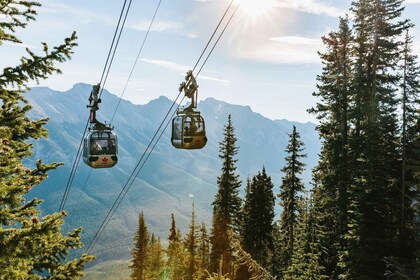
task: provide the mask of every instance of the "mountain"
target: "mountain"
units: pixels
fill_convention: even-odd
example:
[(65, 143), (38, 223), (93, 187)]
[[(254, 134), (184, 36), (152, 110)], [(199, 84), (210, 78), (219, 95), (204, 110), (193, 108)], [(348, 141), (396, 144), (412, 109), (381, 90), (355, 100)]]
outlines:
[[(217, 189), (216, 181), (221, 169), (221, 162), (219, 158), (219, 144), (223, 138), (223, 129), (227, 122), (227, 115), (231, 114), (239, 148), (237, 167), (242, 181), (242, 193), (244, 188), (246, 178), (253, 176), (264, 167), (275, 185), (275, 193), (278, 194), (282, 176), (280, 169), (284, 166), (285, 150), (288, 140), (288, 135), (295, 124), (306, 147), (307, 157), (306, 162), (307, 166), (303, 176), (308, 188), (312, 169), (316, 164), (321, 143), (313, 123), (301, 123), (284, 120), (272, 120), (252, 111), (250, 107), (229, 104), (212, 98), (208, 98), (198, 104), (198, 108), (205, 119), (208, 143), (202, 150), (177, 150), (170, 144), (170, 126), (165, 132), (131, 187), (92, 252), (97, 255), (99, 261), (128, 258), (133, 242), (133, 238), (137, 225), (139, 212), (143, 210), (149, 230), (164, 239), (168, 236), (170, 224), (170, 215), (174, 212), (177, 225), (184, 235), (188, 227), (194, 198), (197, 223), (205, 222), (209, 228), (212, 212), (212, 202)], [(160, 97), (144, 105), (135, 105), (128, 101), (122, 100), (112, 124), (119, 141), (119, 163), (111, 169), (91, 169), (82, 162), (78, 166), (65, 208), (69, 213), (64, 230), (82, 226), (84, 243), (89, 244), (93, 237), (142, 155), (159, 125), (171, 106), (173, 102), (165, 97)], [(34, 142), (34, 156), (28, 161), (29, 165), (34, 164), (34, 160), (39, 158), (46, 162), (63, 162), (65, 165), (49, 173), (49, 178), (29, 194), (46, 200), (42, 207), (44, 214), (58, 211), (86, 124), (89, 113), (86, 107), (92, 86), (82, 83), (74, 85), (69, 91), (61, 92), (42, 87), (33, 88), (25, 95), (33, 107), (31, 118), (48, 117), (49, 138)], [(109, 121), (120, 98), (104, 90), (101, 97), (102, 101), (96, 117), (102, 122)]]

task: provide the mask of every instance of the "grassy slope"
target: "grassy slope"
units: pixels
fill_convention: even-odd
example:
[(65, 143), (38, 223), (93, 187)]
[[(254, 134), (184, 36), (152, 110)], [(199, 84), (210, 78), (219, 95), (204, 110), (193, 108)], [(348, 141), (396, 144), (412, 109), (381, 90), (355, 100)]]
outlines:
[(98, 280), (96, 279), (105, 280), (120, 280), (129, 279), (131, 271), (130, 271), (129, 267), (130, 260), (111, 260), (113, 261), (108, 261), (95, 265), (89, 269), (85, 270), (85, 276), (81, 279), (86, 280)]

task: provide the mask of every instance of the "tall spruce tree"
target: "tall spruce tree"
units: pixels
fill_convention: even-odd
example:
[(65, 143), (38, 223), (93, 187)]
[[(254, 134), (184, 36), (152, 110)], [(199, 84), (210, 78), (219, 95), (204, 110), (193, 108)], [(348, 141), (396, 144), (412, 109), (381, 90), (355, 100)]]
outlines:
[[(42, 54), (37, 54), (26, 48), (27, 56), (21, 58), (19, 65), (4, 68), (0, 75), (0, 189), (0, 279), (77, 279), (81, 277), (83, 268), (86, 262), (90, 261), (93, 257), (83, 254), (80, 259), (67, 259), (70, 249), (78, 248), (82, 246), (80, 239), (81, 229), (75, 229), (67, 235), (61, 234), (61, 227), (64, 222), (65, 212), (42, 216), (39, 207), (42, 201), (36, 198), (27, 201), (26, 195), (31, 189), (42, 182), (47, 176), (47, 172), (58, 167), (59, 163), (43, 164), (41, 160), (37, 160), (35, 166), (25, 165), (23, 161), (31, 156), (33, 146), (30, 142), (47, 136), (45, 125), (49, 119), (31, 120), (27, 115), (32, 107), (24, 97), (24, 92), (29, 89), (28, 83), (48, 78), (52, 74), (62, 72), (54, 65), (58, 62), (64, 62), (69, 59), (76, 44), (76, 36), (74, 32), (63, 44), (50, 49), (46, 43), (42, 43)], [(35, 20), (36, 10), (41, 4), (32, 1), (0, 0), (0, 46), (5, 42), (11, 42), (17, 46), (23, 42), (14, 34), (16, 30), (26, 27), (29, 22)]]
[(313, 219), (310, 215), (313, 215), (312, 210), (311, 198), (307, 197), (301, 201), (301, 211), (298, 216), (298, 223), (296, 226), (296, 245), (292, 257), (290, 265), (284, 273), (283, 278), (285, 280), (315, 280), (328, 279), (329, 277), (324, 274), (324, 268), (320, 263), (320, 259), (322, 250), (317, 242), (316, 233), (312, 230), (314, 230), (312, 223)]
[(238, 151), (238, 148), (235, 144), (237, 140), (231, 118), (229, 114), (227, 124), (224, 128), (224, 140), (220, 143), (219, 156), (223, 160), (221, 174), (217, 179), (218, 191), (213, 202), (213, 213), (211, 239), (212, 250), (211, 251), (211, 270), (216, 271), (219, 267), (219, 261), (223, 257), (223, 265), (222, 263), (223, 274), (228, 273), (233, 273), (231, 248), (229, 244), (228, 231), (232, 229), (238, 231), (240, 224), (239, 219), (239, 215), (241, 207), (241, 199), (239, 196), (239, 189), (240, 185), (239, 176), (236, 172), (236, 168), (235, 163), (238, 161), (234, 158)]
[(352, 180), (352, 167), (354, 160), (349, 150), (350, 118), (352, 111), (351, 105), (352, 95), (352, 82), (353, 78), (352, 67), (352, 33), (349, 26), (349, 18), (340, 18), (338, 32), (330, 32), (327, 36), (321, 37), (327, 51), (319, 54), (323, 65), (322, 74), (317, 77), (318, 82), (317, 87), (318, 91), (312, 94), (320, 99), (316, 106), (308, 111), (315, 114), (319, 122), (317, 129), (323, 140), (319, 163), (314, 172), (315, 194), (314, 193), (315, 203), (313, 211), (317, 220), (318, 236), (320, 244), (324, 249), (322, 250), (321, 265), (325, 267), (328, 274), (336, 278), (341, 272), (338, 263), (344, 260), (348, 246), (346, 239), (342, 237), (348, 232), (348, 211), (349, 201), (348, 194)]
[[(402, 9), (400, 0), (375, 1), (359, 0), (352, 3), (353, 29), (349, 29), (341, 18), (339, 30), (322, 39), (328, 51), (320, 56), (324, 65), (322, 76), (317, 78), (320, 83), (316, 94), (321, 100), (311, 111), (316, 114), (320, 122), (318, 129), (323, 140), (320, 162), (314, 172), (314, 210), (317, 235), (325, 252), (321, 258), (328, 274), (333, 279), (377, 279), (384, 277), (386, 261), (402, 254), (397, 243), (405, 220), (411, 220), (413, 210), (405, 203), (405, 199), (411, 200), (409, 190), (404, 182), (406, 175), (403, 167), (408, 161), (407, 147), (404, 143), (408, 134), (400, 133), (398, 113), (400, 99), (397, 95), (406, 85), (405, 79), (412, 81), (416, 71), (412, 68), (413, 75), (409, 78), (405, 73), (400, 75), (397, 67), (401, 59), (401, 46), (404, 50), (403, 31), (411, 27), (409, 20), (400, 20)], [(402, 130), (406, 121), (403, 104)], [(403, 97), (403, 103), (408, 101)]]
[(132, 258), (131, 262), (130, 267), (132, 271), (131, 275), (131, 279), (142, 280), (146, 279), (145, 274), (145, 266), (146, 258), (148, 254), (149, 244), (149, 235), (146, 223), (145, 223), (143, 211), (142, 211), (139, 216), (138, 228), (134, 237), (135, 245), (132, 252)]
[(265, 166), (252, 180), (247, 182), (246, 195), (242, 213), (243, 224), (242, 225), (242, 234), (243, 245), (245, 249), (252, 257), (256, 261), (264, 268), (271, 272), (272, 257), (274, 248), (273, 247), (273, 232), (274, 212), (275, 198), (273, 192), (273, 184), (270, 177), (266, 173)]
[(280, 199), (280, 205), (282, 209), (280, 222), (281, 230), (282, 264), (282, 270), (286, 270), (288, 266), (290, 266), (294, 250), (296, 237), (296, 227), (298, 220), (298, 215), (302, 210), (300, 206), (301, 196), (304, 189), (304, 185), (301, 180), (300, 176), (304, 169), (305, 164), (301, 160), (307, 156), (303, 154), (304, 144), (300, 139), (300, 136), (293, 125), (293, 130), (289, 137), (289, 142), (285, 150), (287, 154), (286, 159), (286, 165), (281, 170), (284, 174), (280, 188), (280, 192), (278, 196)]
[(173, 212), (171, 215), (171, 225), (169, 238), (169, 244), (167, 250), (167, 267), (169, 271), (169, 278), (173, 280), (178, 280), (176, 279), (183, 280), (186, 274), (186, 268), (187, 264), (186, 255), (184, 252), (184, 246), (181, 240), (181, 236), (180, 231), (176, 226), (175, 218)]
[(195, 223), (195, 217), (194, 202), (192, 208), (193, 206), (191, 217), (191, 221), (189, 227), (189, 231), (186, 236), (184, 241), (184, 245), (187, 251), (188, 256), (187, 258), (188, 266), (186, 274), (186, 280), (191, 280), (195, 279), (196, 274), (197, 270), (197, 246), (198, 248), (197, 239), (197, 227)]
[[(416, 248), (419, 248), (420, 237), (417, 233), (416, 224), (416, 215), (414, 206), (418, 192), (416, 188), (420, 183), (418, 175), (420, 171), (420, 149), (418, 136), (420, 133), (419, 121), (420, 97), (420, 68), (417, 62), (417, 56), (412, 54), (412, 39), (406, 30), (405, 42), (402, 49), (402, 58), (401, 67), (402, 77), (401, 90), (402, 94), (401, 99), (402, 116), (401, 127), (401, 178), (394, 191), (393, 196), (401, 198), (395, 201), (394, 227), (398, 229), (396, 233), (394, 253), (392, 257), (388, 261), (392, 263), (400, 263), (400, 273), (415, 275), (415, 270)], [(393, 274), (392, 269), (388, 269), (388, 275)]]
[(154, 234), (152, 234), (147, 248), (146, 257), (144, 264), (144, 279), (156, 279), (154, 280), (162, 279), (166, 279), (164, 274), (165, 272), (165, 268), (164, 251), (162, 247), (160, 238), (156, 238)]
[(198, 268), (196, 279), (201, 280), (202, 280), (206, 279), (210, 264), (210, 242), (206, 227), (204, 221), (199, 228), (198, 240), (197, 242), (198, 246), (197, 250)]
[(362, 277), (378, 278), (383, 277), (385, 269), (383, 258), (393, 254), (392, 240), (396, 233), (392, 220), (397, 198), (393, 196), (395, 184), (400, 176), (400, 172), (398, 139), (399, 135), (397, 113), (398, 98), (396, 97), (399, 78), (396, 67), (400, 58), (399, 47), (401, 43), (400, 37), (409, 24), (406, 20), (398, 20), (403, 9), (400, 0), (377, 1), (361, 1), (353, 2), (352, 10), (354, 14), (355, 77), (353, 83), (354, 87), (355, 113), (352, 118), (354, 128), (349, 145), (349, 149), (354, 152), (354, 187), (350, 192), (351, 197), (349, 223), (352, 228), (348, 236), (350, 242), (347, 277)]

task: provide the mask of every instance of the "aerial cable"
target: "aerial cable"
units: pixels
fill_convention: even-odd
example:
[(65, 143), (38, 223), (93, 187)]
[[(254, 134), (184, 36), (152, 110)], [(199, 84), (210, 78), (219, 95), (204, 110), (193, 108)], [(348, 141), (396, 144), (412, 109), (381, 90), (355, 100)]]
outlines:
[(69, 215), (70, 219), (69, 223), (73, 218), (77, 208), (82, 195), (86, 187), (93, 170), (94, 169), (90, 168), (89, 173), (86, 179), (84, 184), (79, 193), (79, 195), (74, 206), (72, 211)]
[(63, 196), (61, 202), (59, 209), (59, 212), (63, 211), (65, 203), (67, 200), (71, 186), (73, 182), (77, 167), (80, 161), (82, 148), (83, 144), (84, 136), (87, 130), (89, 124), (89, 120), (88, 120), (85, 127), (79, 146), (71, 171)]
[[(100, 80), (99, 84), (102, 84), (102, 82), (104, 78), (105, 72), (108, 66), (108, 64), (111, 54), (112, 50), (114, 47), (115, 40), (118, 32), (121, 21), (122, 18), (124, 13), (127, 0), (125, 0), (118, 20), (117, 26), (114, 33), (113, 37), (107, 57), (102, 74)], [(128, 12), (128, 8), (126, 13), (127, 14)], [(131, 6), (131, 2), (130, 0), (130, 4)]]
[(106, 82), (108, 76), (111, 68), (112, 63), (114, 59), (117, 48), (122, 34), (123, 29), (125, 25), (126, 20), (131, 6), (132, 0), (130, 0), (130, 1), (125, 14), (124, 17), (123, 22), (120, 29), (119, 30), (117, 41), (113, 50), (111, 58), (108, 69), (107, 69), (105, 77), (101, 86), (100, 85), (100, 89), (99, 98), (100, 98), (103, 92)]
[[(113, 120), (115, 116), (121, 101), (129, 82), (134, 70), (139, 58), (141, 53), (143, 49), (149, 33), (153, 24), (158, 11), (161, 4), (162, 0), (160, 0), (155, 11), (147, 31), (140, 48), (138, 52), (137, 56), (130, 73), (122, 93), (119, 99), (118, 103), (111, 119), (110, 124)], [(90, 170), (88, 177), (85, 182), (84, 186), (82, 189), (78, 199), (77, 198), (76, 206), (73, 210), (73, 214), (74, 213), (79, 201), (81, 194), (87, 183), (91, 174), (92, 170)], [(127, 15), (127, 13), (124, 19), (123, 24), (124, 25)], [(121, 35), (121, 31), (118, 37), (118, 42)], [(115, 32), (113, 42), (115, 38), (116, 37), (116, 33)], [(128, 10), (131, 4), (131, 1), (130, 1)], [(109, 54), (107, 60), (107, 62), (110, 56)], [(114, 48), (114, 52), (113, 56), (115, 54), (115, 50)], [(101, 79), (102, 81), (102, 79), (104, 75), (102, 75)], [(113, 57), (111, 60), (111, 64), (113, 62), (112, 61)], [(121, 15), (120, 18), (119, 23), (121, 19)]]
[(231, 15), (229, 19), (213, 46), (199, 70), (195, 76), (197, 78), (199, 75), (204, 66), (215, 48), (225, 31), (227, 27), (230, 23), (233, 17), (236, 13), (238, 9), (239, 5), (235, 8), (235, 9), (233, 13)]
[[(108, 212), (101, 225), (95, 234), (94, 237), (88, 246), (85, 252), (89, 254), (102, 234), (108, 224), (112, 218), (115, 212), (124, 198), (130, 188), (147, 161), (166, 129), (170, 123), (171, 118), (166, 124), (162, 131), (161, 129), (168, 116), (171, 112), (182, 91), (180, 87), (179, 93), (165, 116), (145, 150), (139, 160), (119, 194), (117, 198), (114, 202), (111, 208)], [(218, 38), (200, 69), (199, 71), (200, 73), (204, 65), (213, 51), (227, 27), (230, 23), (238, 8), (238, 6), (230, 17), (224, 28)], [(194, 68), (197, 66), (209, 44), (211, 40), (210, 39), (204, 50), (200, 56)], [(171, 116), (173, 117), (180, 106), (185, 96), (184, 96)], [(223, 20), (227, 12), (230, 8), (233, 1), (232, 0), (221, 19)], [(221, 23), (221, 20), (210, 38), (212, 39), (217, 31)], [(160, 134), (150, 150), (149, 149), (153, 142), (159, 132), (161, 130)], [(148, 153), (146, 157), (147, 151)]]
[(154, 22), (156, 16), (161, 4), (162, 0), (160, 0), (157, 6), (151, 21), (149, 25), (148, 29), (145, 35), (140, 48), (137, 54), (137, 56), (130, 72), (127, 80), (121, 95), (118, 102), (115, 110), (111, 119), (110, 123), (112, 123), (120, 104), (126, 90), (129, 82), (136, 66), (139, 59), (141, 53), (144, 47), (146, 41), (150, 32), (152, 26)]
[[(105, 83), (108, 75), (121, 35), (131, 4), (132, 0), (130, 0), (129, 4), (127, 9), (125, 9), (126, 4), (128, 0), (125, 0), (123, 5), (115, 31), (113, 37), (112, 41), (102, 73), (100, 81), (100, 85), (103, 81), (103, 86)], [(72, 168), (63, 196), (62, 200), (60, 204), (59, 211), (63, 211), (66, 202), (70, 191), (71, 185), (72, 185), (77, 168), (80, 162), (82, 148), (83, 144), (83, 140), (89, 125), (89, 120), (88, 118), (82, 137), (81, 141), (79, 145), (75, 160), (74, 160)], [(125, 11), (125, 14), (123, 24), (120, 29), (121, 20), (123, 17)], [(118, 38), (117, 38), (118, 30), (119, 32)], [(118, 42), (115, 42), (116, 37)], [(110, 56), (112, 52), (112, 57)], [(109, 62), (110, 57), (111, 61)]]
[(207, 49), (207, 48), (212, 40), (217, 31), (220, 26), (220, 25), (224, 19), (231, 6), (234, 1), (235, 0), (231, 0), (230, 4), (229, 5), (225, 11), (219, 22), (216, 27), (207, 43), (199, 58), (194, 66), (192, 71), (194, 72), (195, 69), (199, 63), (199, 62)]
[[(168, 117), (177, 101), (174, 101), (149, 143), (145, 150), (141, 156), (134, 169), (131, 173), (125, 184), (107, 214), (99, 228), (95, 234), (94, 237), (88, 246), (85, 252), (88, 253), (90, 252), (103, 232), (117, 209), (131, 186), (147, 160), (153, 151), (161, 136), (168, 126), (169, 122), (168, 121), (157, 140), (151, 148), (150, 148), (155, 139)], [(177, 96), (176, 100), (178, 99), (181, 93), (181, 91)], [(146, 155), (149, 150), (148, 156)], [(140, 165), (142, 162), (143, 161), (142, 165)]]

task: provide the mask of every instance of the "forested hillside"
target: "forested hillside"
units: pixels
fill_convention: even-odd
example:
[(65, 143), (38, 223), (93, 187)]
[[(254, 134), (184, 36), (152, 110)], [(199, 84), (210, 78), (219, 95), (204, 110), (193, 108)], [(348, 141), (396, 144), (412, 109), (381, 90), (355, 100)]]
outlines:
[(230, 115), (224, 130), (224, 140), (220, 143), (219, 156), (222, 160), (217, 182), (218, 191), (213, 201), (213, 216), (210, 231), (197, 224), (192, 211), (189, 233), (182, 238), (177, 229), (173, 218), (165, 260), (160, 240), (148, 232), (142, 212), (135, 238), (136, 246), (132, 253), (132, 279), (159, 279), (167, 275), (173, 279), (418, 279), (420, 275), (419, 204), (420, 168), (420, 71), (418, 57), (412, 53), (411, 20), (401, 19), (402, 1), (370, 1), (360, 0), (352, 3), (349, 16), (340, 19), (337, 29), (321, 38), (327, 50), (319, 54), (324, 67), (318, 77), (317, 91), (313, 94), (319, 99), (317, 105), (308, 110), (320, 120), (317, 128), (323, 142), (318, 164), (313, 170), (313, 192), (305, 192), (301, 177), (305, 164), (305, 144), (295, 127), (289, 135), (282, 181), (278, 196), (282, 209), (280, 219), (273, 219), (274, 201), (273, 184), (264, 167), (258, 173), (247, 177), (245, 198), (240, 197), (238, 190), (240, 184), (237, 166), (241, 163), (236, 157), (240, 149), (237, 145), (238, 138)]
[[(208, 143), (202, 150), (190, 151), (174, 149), (170, 142), (170, 129), (166, 131), (115, 214), (95, 248), (99, 260), (128, 258), (139, 212), (143, 210), (151, 230), (164, 240), (169, 228), (170, 216), (172, 212), (176, 215), (179, 228), (186, 232), (190, 217), (192, 194), (196, 203), (196, 213), (198, 221), (210, 224), (212, 208), (211, 203), (217, 190), (216, 183), (220, 161), (218, 157), (218, 146), (223, 137), (223, 127), (228, 115), (231, 114), (236, 128), (240, 150), (238, 154), (238, 171), (243, 182), (264, 166), (278, 189), (281, 179), (281, 169), (284, 164), (285, 153), (284, 148), (287, 142), (288, 134), (294, 125), (301, 131), (302, 137), (307, 144), (308, 166), (304, 174), (305, 187), (310, 188), (311, 168), (315, 166), (320, 148), (320, 142), (313, 123), (302, 124), (285, 120), (272, 121), (252, 111), (250, 107), (234, 105), (210, 98), (198, 103), (200, 110), (206, 121)], [(127, 101), (122, 101), (119, 112), (113, 122), (115, 132), (119, 140), (119, 162), (114, 168), (92, 170), (81, 161), (74, 178), (65, 208), (69, 213), (66, 226), (82, 225), (84, 229), (83, 241), (89, 243), (127, 180), (148, 144), (165, 113), (173, 102), (163, 96), (144, 105), (135, 105)], [(86, 105), (92, 86), (85, 84), (77, 84), (67, 92), (60, 92), (45, 88), (34, 88), (26, 94), (33, 107), (30, 115), (34, 118), (51, 117), (48, 125), (49, 137), (36, 142), (34, 159), (41, 158), (45, 161), (64, 161), (65, 165), (50, 173), (49, 177), (39, 189), (35, 189), (30, 195), (46, 200), (43, 209), (47, 212), (56, 211), (60, 205), (82, 135), (88, 113)], [(98, 112), (98, 118), (106, 120), (112, 113), (119, 98), (105, 90), (102, 96), (103, 104)], [(245, 182), (240, 189), (241, 196), (245, 196)], [(281, 209), (277, 205), (276, 213)]]

